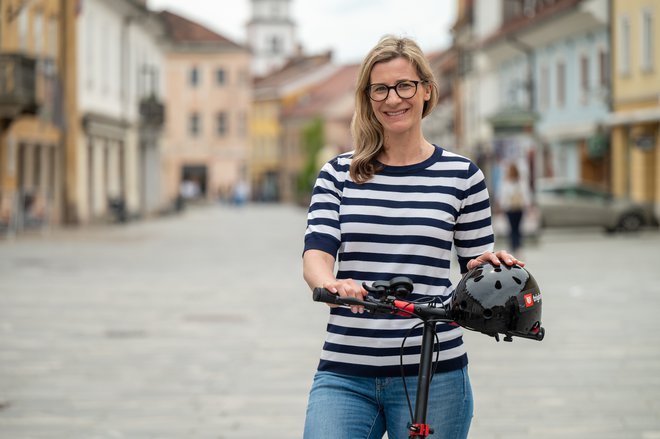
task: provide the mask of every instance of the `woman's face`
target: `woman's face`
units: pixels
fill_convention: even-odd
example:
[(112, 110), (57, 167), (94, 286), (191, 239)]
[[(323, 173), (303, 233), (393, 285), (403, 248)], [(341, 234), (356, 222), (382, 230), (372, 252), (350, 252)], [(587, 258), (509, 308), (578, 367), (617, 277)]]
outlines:
[[(410, 98), (405, 99), (398, 96), (394, 89), (390, 89), (387, 98), (381, 102), (377, 102), (370, 99), (372, 109), (377, 119), (382, 125), (386, 134), (403, 134), (412, 130), (421, 130), (421, 122), (424, 103), (430, 99), (431, 91), (429, 84), (419, 83), (415, 94)], [(402, 81), (419, 81), (420, 79), (412, 63), (404, 58), (396, 58), (389, 61), (379, 62), (372, 67), (370, 78), (370, 85), (377, 84), (383, 84), (387, 86), (393, 86)]]

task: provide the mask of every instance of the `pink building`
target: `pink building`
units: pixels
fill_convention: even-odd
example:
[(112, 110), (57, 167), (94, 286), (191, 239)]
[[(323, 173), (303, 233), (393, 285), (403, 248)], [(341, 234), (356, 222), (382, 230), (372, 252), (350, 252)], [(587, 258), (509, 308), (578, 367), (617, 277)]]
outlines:
[(159, 13), (166, 24), (168, 36), (165, 53), (165, 85), (167, 89), (167, 110), (164, 136), (162, 184), (164, 195), (170, 201), (175, 201), (182, 188), (186, 188), (188, 197), (212, 199), (227, 195), (240, 183), (246, 181), (249, 156), (249, 123), (248, 119), (251, 103), (250, 53), (248, 48), (240, 45), (197, 23), (167, 11)]

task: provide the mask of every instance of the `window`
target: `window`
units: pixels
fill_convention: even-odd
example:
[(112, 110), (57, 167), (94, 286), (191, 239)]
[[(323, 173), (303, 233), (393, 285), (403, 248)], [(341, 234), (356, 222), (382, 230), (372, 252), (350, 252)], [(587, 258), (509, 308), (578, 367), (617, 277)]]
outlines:
[(562, 60), (557, 63), (557, 106), (561, 108), (565, 106), (566, 100), (566, 69), (565, 64)]
[(196, 87), (199, 85), (200, 79), (200, 74), (199, 70), (197, 66), (195, 66), (190, 69), (189, 76), (189, 83), (192, 87)]
[(272, 36), (270, 39), (270, 49), (271, 53), (276, 54), (278, 54), (282, 52), (282, 44), (280, 39), (276, 36)]
[(43, 56), (44, 44), (44, 15), (41, 11), (37, 11), (34, 15), (34, 45), (35, 53), (39, 56)]
[(189, 119), (189, 134), (193, 137), (198, 137), (201, 132), (201, 122), (199, 113), (194, 112), (190, 114)]
[(654, 48), (653, 45), (654, 39), (653, 30), (653, 16), (651, 11), (647, 9), (642, 11), (641, 36), (641, 67), (642, 71), (647, 72), (652, 71), (654, 62), (653, 55)]
[(216, 79), (217, 85), (221, 86), (225, 84), (227, 79), (225, 70), (222, 68), (218, 68), (216, 71)]
[(18, 17), (18, 28), (19, 46), (23, 51), (27, 51), (28, 47), (28, 34), (29, 30), (28, 15), (28, 7), (23, 6), (20, 10)]
[(549, 105), (550, 95), (550, 74), (549, 69), (547, 65), (543, 65), (540, 70), (540, 86), (539, 99), (539, 105), (541, 109), (548, 109)]
[(601, 88), (608, 87), (609, 81), (609, 53), (604, 49), (599, 50), (599, 84)]
[(588, 103), (590, 83), (589, 85), (589, 59), (587, 55), (582, 55), (580, 58), (580, 85), (581, 103), (584, 105)]
[(630, 22), (628, 16), (623, 16), (619, 18), (619, 26), (618, 49), (619, 57), (618, 68), (621, 75), (628, 75), (630, 72)]
[(216, 132), (218, 136), (222, 137), (226, 135), (227, 133), (227, 114), (224, 112), (219, 112), (216, 116)]
[(51, 16), (48, 21), (48, 28), (47, 32), (48, 44), (48, 53), (52, 58), (56, 58), (58, 54), (58, 21), (57, 16)]
[(111, 38), (110, 25), (106, 19), (102, 24), (101, 32), (96, 34), (101, 40), (101, 53), (104, 56), (100, 56), (100, 66), (101, 68), (99, 76), (102, 82), (102, 90), (103, 94), (107, 94), (109, 90), (110, 74), (108, 74), (110, 71)]

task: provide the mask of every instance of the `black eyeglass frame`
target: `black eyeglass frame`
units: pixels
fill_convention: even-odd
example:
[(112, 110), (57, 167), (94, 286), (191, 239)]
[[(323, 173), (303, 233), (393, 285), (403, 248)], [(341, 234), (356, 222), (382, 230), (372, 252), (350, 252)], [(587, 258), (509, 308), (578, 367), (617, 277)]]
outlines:
[[(392, 86), (380, 83), (371, 84), (366, 87), (365, 91), (367, 95), (372, 101), (377, 102), (382, 102), (386, 100), (389, 96), (390, 91), (394, 90), (397, 95), (400, 99), (411, 99), (417, 94), (418, 84), (428, 82), (424, 80), (401, 80), (396, 83)], [(414, 84), (414, 91), (412, 95), (408, 97), (404, 97), (400, 95), (397, 89), (398, 86), (404, 83), (410, 83)], [(382, 86), (387, 88), (387, 92), (383, 99), (373, 99), (371, 92), (373, 86)]]

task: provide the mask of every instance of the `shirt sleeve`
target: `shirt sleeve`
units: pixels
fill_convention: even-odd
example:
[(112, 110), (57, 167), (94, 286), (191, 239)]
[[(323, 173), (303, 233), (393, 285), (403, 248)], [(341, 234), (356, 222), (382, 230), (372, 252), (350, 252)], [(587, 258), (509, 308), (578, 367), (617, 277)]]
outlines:
[(339, 213), (344, 183), (348, 173), (348, 165), (342, 165), (340, 156), (325, 164), (317, 177), (313, 190), (307, 217), (307, 225), (304, 240), (304, 251), (313, 249), (323, 251), (336, 258), (341, 242), (341, 235)]
[(467, 271), (467, 264), (469, 260), (477, 257), (487, 251), (493, 251), (494, 245), (494, 237), (489, 196), (483, 173), (476, 165), (470, 163), (465, 181), (466, 187), (454, 231), (454, 243), (461, 271), (464, 275)]

